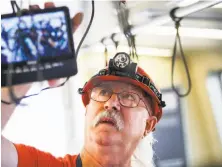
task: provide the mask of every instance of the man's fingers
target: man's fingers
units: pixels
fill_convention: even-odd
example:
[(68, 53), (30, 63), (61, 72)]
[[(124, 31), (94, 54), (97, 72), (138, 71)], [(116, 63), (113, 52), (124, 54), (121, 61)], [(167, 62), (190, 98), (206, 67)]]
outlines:
[(49, 87), (55, 87), (59, 85), (60, 84), (60, 80), (59, 79), (56, 79), (52, 80), (48, 80)]
[[(81, 13), (77, 13), (72, 19), (73, 32), (75, 32), (77, 28), (78, 28), (81, 23), (83, 19), (83, 13), (79, 12)], [(54, 8), (55, 6), (56, 5), (52, 2), (46, 2), (44, 5), (45, 8)], [(37, 5), (30, 5), (29, 8), (35, 10), (35, 9), (39, 9), (41, 8)]]
[(35, 10), (38, 9), (40, 9), (39, 5), (31, 5), (30, 4), (29, 9)]
[(28, 12), (28, 9), (22, 9), (21, 12), (23, 13)]
[(44, 4), (45, 8), (54, 8), (55, 6), (53, 2), (47, 2)]
[(49, 87), (55, 87), (59, 86), (64, 83), (67, 79), (68, 78), (58, 78), (60, 79), (56, 79), (48, 80), (48, 83)]
[(81, 23), (83, 19), (83, 13), (79, 12), (81, 13), (77, 13), (72, 19), (73, 32), (75, 32), (77, 28), (78, 28)]

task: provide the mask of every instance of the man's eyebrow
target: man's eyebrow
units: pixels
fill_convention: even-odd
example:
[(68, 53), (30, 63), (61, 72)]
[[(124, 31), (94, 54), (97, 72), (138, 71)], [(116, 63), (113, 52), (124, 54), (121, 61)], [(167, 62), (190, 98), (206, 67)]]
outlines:
[(134, 91), (140, 94), (141, 96), (143, 91), (139, 88), (132, 86), (131, 86), (127, 88), (129, 88), (129, 89)]
[(129, 90), (129, 92), (134, 92), (138, 94), (138, 93), (141, 94), (141, 92), (136, 89), (132, 88), (130, 88), (126, 90)]
[(96, 84), (95, 86), (99, 86), (106, 87), (110, 89), (113, 87), (109, 84), (101, 83), (100, 84)]
[[(136, 93), (140, 95), (143, 95), (142, 91), (136, 87), (135, 87), (131, 85), (127, 85), (126, 87), (122, 87), (121, 90), (121, 92), (125, 92), (124, 91)], [(96, 86), (102, 86), (106, 87), (110, 89), (114, 88), (113, 87), (112, 83), (100, 83), (95, 85)]]
[(123, 87), (121, 90), (121, 92), (127, 91), (128, 92), (133, 92), (139, 94), (137, 93), (141, 94), (141, 91), (136, 88), (131, 86), (126, 86), (128, 87)]

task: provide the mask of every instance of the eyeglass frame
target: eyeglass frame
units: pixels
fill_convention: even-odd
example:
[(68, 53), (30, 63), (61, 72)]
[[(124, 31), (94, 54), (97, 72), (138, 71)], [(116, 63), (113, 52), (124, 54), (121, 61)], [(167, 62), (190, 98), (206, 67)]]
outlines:
[[(97, 86), (95, 86), (87, 91), (88, 95), (89, 95), (90, 99), (95, 100), (93, 101), (104, 103), (110, 100), (114, 93), (115, 95), (116, 93), (119, 102), (121, 105), (121, 106), (129, 108), (133, 108), (138, 107), (138, 106), (140, 102), (140, 100), (144, 103), (145, 107), (149, 114), (150, 115), (152, 115), (152, 111), (151, 113), (144, 101), (141, 96), (134, 92), (132, 92), (131, 93), (136, 94), (139, 98), (139, 100), (136, 106), (132, 107), (126, 106), (122, 104), (118, 95), (124, 92), (126, 92), (128, 91), (119, 92), (115, 92), (111, 89), (109, 89), (112, 93), (109, 98), (105, 101), (98, 101), (94, 99), (91, 97), (92, 91), (94, 88), (99, 87), (99, 85)], [(128, 92), (129, 93), (131, 92)], [(151, 107), (152, 109), (152, 106)]]

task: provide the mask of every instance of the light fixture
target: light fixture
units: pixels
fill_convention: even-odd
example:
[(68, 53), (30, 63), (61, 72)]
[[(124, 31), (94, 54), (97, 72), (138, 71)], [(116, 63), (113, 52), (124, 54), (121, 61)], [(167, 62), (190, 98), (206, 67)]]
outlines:
[[(183, 0), (178, 3), (178, 7), (184, 7), (192, 5), (198, 2), (200, 2), (200, 0)], [(222, 8), (222, 2), (216, 5), (212, 6), (212, 8)]]
[(181, 7), (185, 7), (193, 4), (199, 2), (199, 0), (181, 0), (183, 1), (179, 2), (178, 6)]
[[(222, 40), (222, 30), (218, 29), (200, 28), (182, 27), (180, 27), (179, 31), (180, 35), (185, 37), (200, 38), (211, 39), (218, 40)], [(167, 35), (165, 36), (171, 35), (175, 35), (176, 31), (174, 27), (168, 26), (142, 26), (144, 27), (139, 27), (139, 28), (134, 30), (134, 33), (144, 35), (142, 34), (159, 35)], [(136, 32), (138, 31), (139, 33)]]

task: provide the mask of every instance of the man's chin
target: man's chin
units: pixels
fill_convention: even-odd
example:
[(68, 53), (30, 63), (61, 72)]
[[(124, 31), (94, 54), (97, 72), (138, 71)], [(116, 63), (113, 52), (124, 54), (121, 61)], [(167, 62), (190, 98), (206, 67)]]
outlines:
[(105, 146), (109, 146), (117, 144), (121, 142), (121, 135), (120, 133), (115, 127), (107, 125), (102, 125), (102, 124), (97, 126), (93, 129), (92, 133), (93, 133), (92, 135), (93, 139), (98, 145)]

